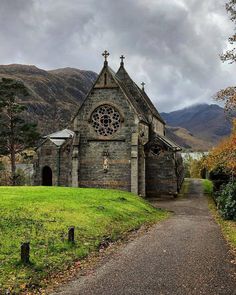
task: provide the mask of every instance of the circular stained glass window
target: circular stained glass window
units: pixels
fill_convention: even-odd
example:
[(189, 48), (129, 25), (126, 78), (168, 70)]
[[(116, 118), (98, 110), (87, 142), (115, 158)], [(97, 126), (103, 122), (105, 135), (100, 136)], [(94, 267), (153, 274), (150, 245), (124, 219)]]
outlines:
[(95, 110), (92, 114), (91, 121), (92, 119), (92, 125), (95, 130), (99, 135), (106, 136), (112, 135), (114, 133), (119, 129), (121, 120), (119, 112), (111, 106), (107, 105), (103, 105), (95, 109)]

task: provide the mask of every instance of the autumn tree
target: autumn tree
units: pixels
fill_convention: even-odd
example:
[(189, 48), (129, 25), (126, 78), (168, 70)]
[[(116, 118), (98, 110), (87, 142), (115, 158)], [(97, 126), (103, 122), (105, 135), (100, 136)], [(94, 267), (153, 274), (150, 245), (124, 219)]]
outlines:
[(25, 109), (25, 107), (17, 102), (19, 97), (23, 97), (29, 94), (26, 88), (22, 82), (11, 79), (6, 78), (2, 78), (0, 82), (0, 155), (9, 155), (11, 164), (11, 181), (12, 185), (16, 184), (17, 177), (16, 170), (16, 155), (21, 152), (28, 147), (32, 147), (35, 143), (39, 136), (39, 135), (36, 129), (36, 124), (30, 123), (26, 123), (22, 117), (22, 113)]
[[(232, 48), (220, 55), (220, 57), (223, 62), (227, 62), (227, 61), (231, 64), (236, 62), (236, 50), (235, 46), (236, 38), (236, 0), (229, 0), (226, 4), (226, 10), (230, 17), (230, 20), (234, 23), (235, 27), (235, 31), (232, 36), (229, 37), (228, 40)], [(226, 111), (231, 112), (235, 112), (236, 110), (236, 88), (235, 86), (233, 87), (229, 87), (225, 89), (219, 91), (215, 96), (215, 100), (225, 102), (225, 107)]]
[(208, 156), (205, 159), (204, 164), (208, 169), (209, 170), (213, 170), (219, 168), (220, 168), (231, 174), (232, 176), (236, 176), (236, 119), (235, 121), (234, 119), (232, 132), (230, 136), (224, 139), (215, 147), (210, 151)]

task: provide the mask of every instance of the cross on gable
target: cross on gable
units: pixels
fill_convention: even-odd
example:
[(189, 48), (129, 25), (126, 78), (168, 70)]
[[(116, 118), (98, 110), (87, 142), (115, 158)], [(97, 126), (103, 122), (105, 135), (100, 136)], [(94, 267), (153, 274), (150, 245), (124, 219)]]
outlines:
[(142, 89), (143, 91), (144, 89), (145, 83), (143, 82), (141, 83)]
[(102, 55), (105, 59), (105, 63), (106, 62), (109, 55), (110, 55), (108, 51), (106, 49), (102, 54)]
[(122, 64), (125, 58), (124, 55), (121, 55), (120, 57)]

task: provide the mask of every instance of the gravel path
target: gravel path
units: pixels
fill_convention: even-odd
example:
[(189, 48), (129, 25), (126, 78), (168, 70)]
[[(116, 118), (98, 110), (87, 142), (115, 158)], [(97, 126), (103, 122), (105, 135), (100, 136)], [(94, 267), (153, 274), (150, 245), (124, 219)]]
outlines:
[(173, 200), (154, 201), (154, 206), (165, 208), (175, 212), (171, 218), (161, 223), (154, 226), (146, 233), (132, 241), (116, 252), (112, 257), (97, 268), (93, 274), (83, 277), (71, 282), (59, 290), (56, 294), (85, 295), (126, 295), (130, 294), (135, 295), (141, 294), (156, 295), (179, 295), (203, 294), (210, 295), (236, 295), (235, 265), (231, 263), (232, 258), (230, 255), (228, 247), (222, 236), (218, 226), (212, 218), (208, 210), (207, 201), (202, 192), (201, 182), (198, 180), (191, 180), (188, 198)]

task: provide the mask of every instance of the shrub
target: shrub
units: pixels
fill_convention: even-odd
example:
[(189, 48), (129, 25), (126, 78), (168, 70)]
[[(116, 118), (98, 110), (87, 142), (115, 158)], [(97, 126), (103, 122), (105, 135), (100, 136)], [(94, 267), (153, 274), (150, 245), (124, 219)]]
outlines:
[(218, 167), (214, 169), (209, 173), (209, 178), (213, 183), (214, 187), (214, 191), (218, 191), (220, 189), (221, 185), (229, 183), (230, 179), (230, 173), (226, 172), (224, 168)]
[(227, 220), (236, 220), (236, 182), (231, 182), (223, 186), (222, 184), (222, 186), (220, 190), (216, 195), (217, 206), (220, 213), (223, 218)]

